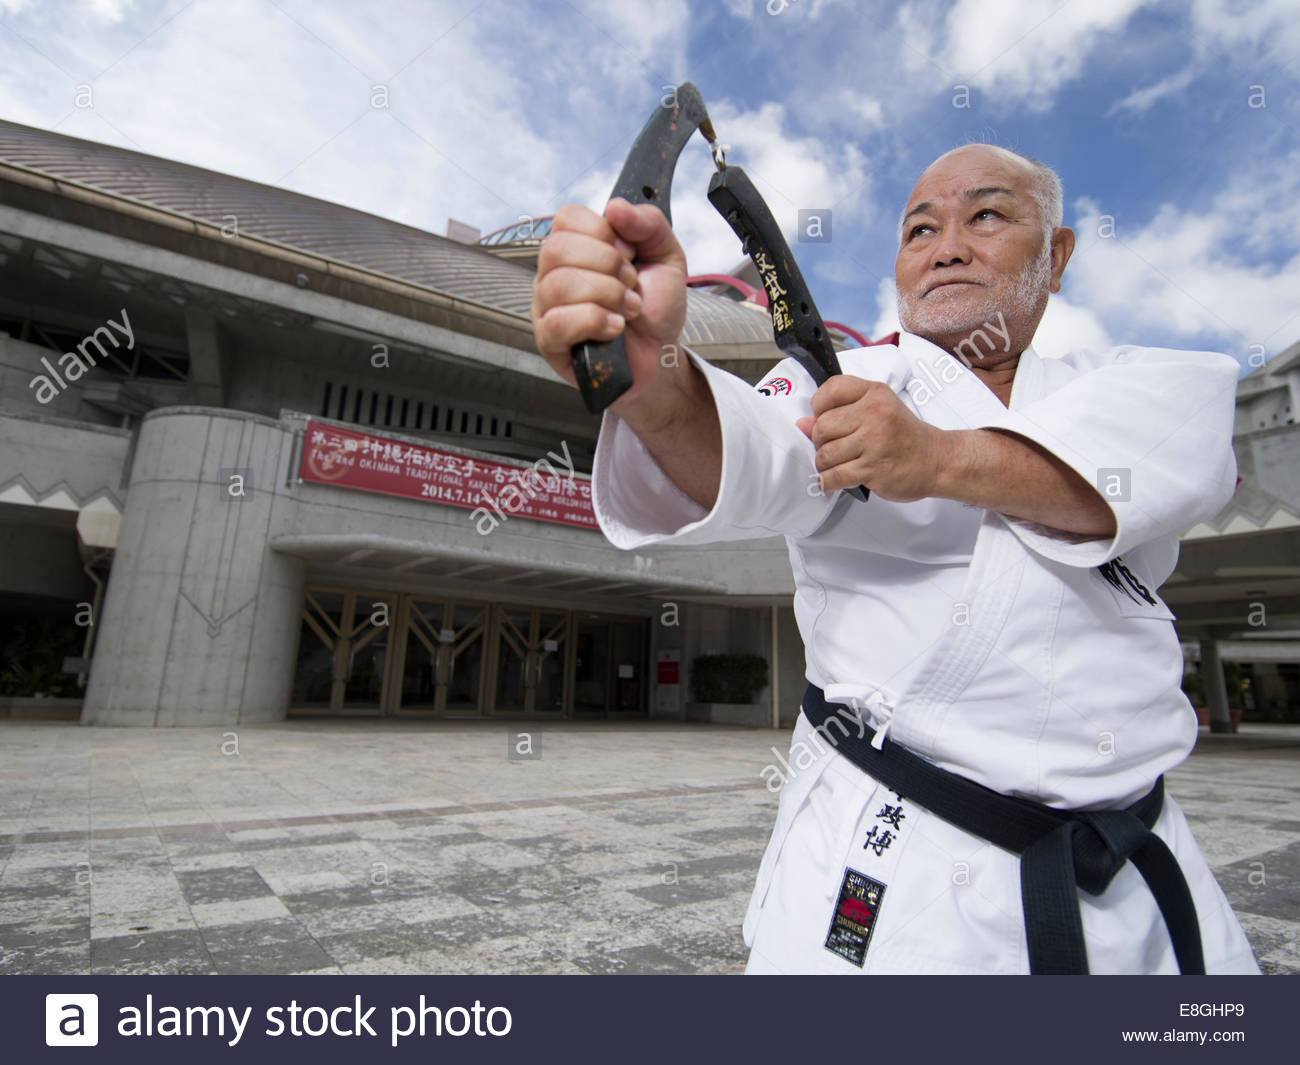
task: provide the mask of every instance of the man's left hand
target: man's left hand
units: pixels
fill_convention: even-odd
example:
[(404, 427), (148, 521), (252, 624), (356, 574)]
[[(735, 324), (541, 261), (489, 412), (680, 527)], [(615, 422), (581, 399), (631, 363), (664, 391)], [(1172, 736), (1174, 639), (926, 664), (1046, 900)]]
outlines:
[(888, 385), (847, 375), (836, 375), (821, 386), (810, 401), (815, 417), (799, 418), (796, 423), (817, 448), (815, 462), (823, 492), (829, 493), (863, 484), (874, 494), (893, 502), (909, 502), (933, 496), (941, 473), (951, 456), (947, 438), (949, 434), (918, 419)]

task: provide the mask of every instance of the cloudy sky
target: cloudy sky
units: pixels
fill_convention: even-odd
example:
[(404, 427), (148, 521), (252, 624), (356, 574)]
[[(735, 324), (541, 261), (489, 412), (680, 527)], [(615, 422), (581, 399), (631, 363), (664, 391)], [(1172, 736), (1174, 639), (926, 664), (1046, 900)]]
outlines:
[[(382, 4), (302, 0), (0, 0), (0, 117), (171, 158), (347, 204), (443, 234), (448, 216), (487, 230), (573, 202), (602, 207), (631, 141), (668, 86), (690, 79), (699, 86), (731, 162), (745, 166), (792, 239), (799, 209), (832, 209), (832, 240), (793, 246), (824, 315), (878, 336), (896, 324), (892, 280), (897, 216), (917, 175), (938, 153), (973, 140), (992, 141), (1042, 158), (1060, 171), (1079, 246), (1035, 342), (1046, 353), (1114, 342), (1228, 351), (1249, 368), (1300, 339), (1300, 19), (1295, 0), (520, 0), (387, 0)], [(694, 273), (730, 269), (740, 260), (738, 242), (704, 197), (711, 163), (698, 137), (685, 150), (674, 185), (674, 217)]]

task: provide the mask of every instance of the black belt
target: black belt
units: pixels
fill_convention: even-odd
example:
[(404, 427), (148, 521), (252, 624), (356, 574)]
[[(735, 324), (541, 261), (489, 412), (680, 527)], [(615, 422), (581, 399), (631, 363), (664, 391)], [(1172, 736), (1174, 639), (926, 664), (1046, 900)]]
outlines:
[[(1163, 807), (1163, 776), (1144, 797), (1123, 810), (1062, 810), (1021, 798), (1006, 796), (933, 764), (893, 742), (880, 750), (870, 746), (875, 731), (855, 717), (850, 724), (825, 698), (823, 691), (810, 683), (803, 702), (802, 712), (837, 751), (898, 795), (908, 797), (950, 824), (1020, 856), (1021, 890), (1031, 974), (1085, 974), (1089, 971), (1076, 885), (1096, 897), (1102, 894), (1127, 860), (1132, 860), (1155, 898), (1171, 938), (1182, 974), (1205, 974), (1199, 925), (1193, 899), (1177, 860), (1161, 838), (1151, 831)], [(833, 720), (841, 735), (831, 736), (827, 721)]]

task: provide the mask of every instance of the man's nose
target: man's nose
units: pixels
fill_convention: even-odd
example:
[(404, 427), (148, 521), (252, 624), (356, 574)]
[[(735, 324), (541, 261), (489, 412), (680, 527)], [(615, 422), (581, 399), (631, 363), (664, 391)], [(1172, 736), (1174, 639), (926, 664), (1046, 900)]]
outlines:
[(937, 245), (933, 249), (933, 267), (943, 267), (969, 263), (971, 259), (971, 250), (959, 225), (947, 225), (941, 231)]

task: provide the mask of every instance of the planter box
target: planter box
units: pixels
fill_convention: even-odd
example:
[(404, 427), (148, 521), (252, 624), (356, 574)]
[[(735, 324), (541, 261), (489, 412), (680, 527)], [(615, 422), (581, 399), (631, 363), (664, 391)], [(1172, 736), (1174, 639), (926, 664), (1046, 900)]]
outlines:
[(80, 698), (28, 697), (0, 697), (0, 719), (79, 721), (84, 701)]
[(759, 703), (738, 704), (726, 703), (709, 703), (687, 702), (685, 720), (755, 727), (770, 727), (771, 719), (771, 705)]

